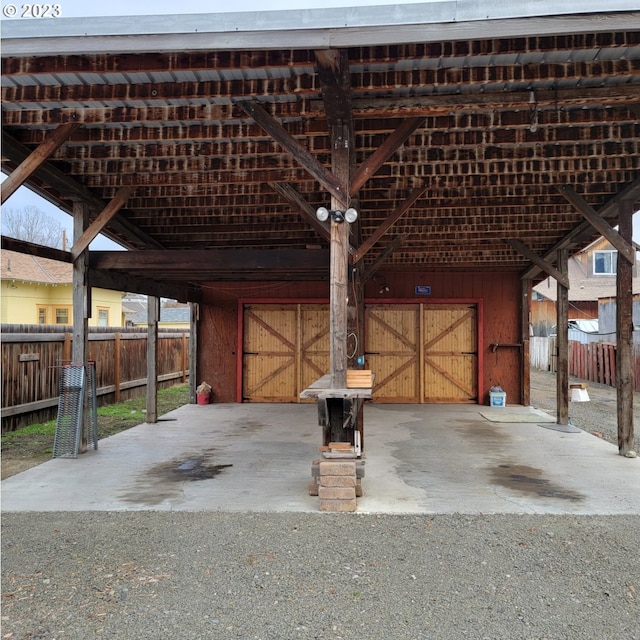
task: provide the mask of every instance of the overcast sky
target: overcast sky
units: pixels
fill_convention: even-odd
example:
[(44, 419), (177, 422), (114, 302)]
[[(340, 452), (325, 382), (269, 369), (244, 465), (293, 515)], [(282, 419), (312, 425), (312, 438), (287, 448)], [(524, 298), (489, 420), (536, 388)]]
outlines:
[[(303, 9), (402, 4), (411, 4), (421, 2), (440, 2), (445, 0), (267, 0), (267, 2), (256, 0), (194, 0), (139, 0), (135, 2), (128, 0), (99, 0), (95, 2), (84, 0), (53, 0), (60, 6), (62, 17), (75, 17), (137, 15), (179, 14), (200, 13), (219, 13), (289, 9)], [(13, 2), (17, 6), (22, 6), (22, 2)], [(2, 0), (3, 7), (10, 2)]]

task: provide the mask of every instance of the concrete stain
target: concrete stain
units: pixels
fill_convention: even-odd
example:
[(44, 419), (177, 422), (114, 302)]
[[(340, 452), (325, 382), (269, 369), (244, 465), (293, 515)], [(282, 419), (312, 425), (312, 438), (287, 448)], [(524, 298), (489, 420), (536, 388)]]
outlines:
[(586, 499), (584, 495), (556, 484), (542, 477), (543, 472), (539, 469), (523, 465), (500, 464), (496, 467), (489, 469), (493, 483), (506, 488), (526, 494), (548, 498), (554, 498), (576, 502)]
[(181, 485), (185, 482), (199, 481), (213, 479), (224, 470), (234, 465), (230, 464), (213, 464), (210, 458), (212, 452), (204, 452), (203, 454), (189, 457), (185, 459), (176, 459), (158, 464), (144, 471), (136, 480), (134, 486), (119, 495), (123, 501), (136, 504), (157, 505), (169, 500), (178, 498), (182, 494)]

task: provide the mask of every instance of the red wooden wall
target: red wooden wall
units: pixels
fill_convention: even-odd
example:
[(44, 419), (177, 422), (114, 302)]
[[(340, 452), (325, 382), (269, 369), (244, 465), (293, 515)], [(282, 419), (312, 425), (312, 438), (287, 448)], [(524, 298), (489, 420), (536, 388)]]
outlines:
[[(507, 392), (507, 403), (519, 403), (521, 395), (521, 349), (514, 347), (501, 347), (492, 350), (491, 344), (516, 344), (520, 342), (520, 318), (519, 303), (521, 292), (518, 273), (445, 272), (413, 272), (380, 273), (366, 284), (364, 296), (382, 303), (386, 299), (402, 299), (427, 302), (431, 299), (481, 299), (483, 303), (483, 388), (480, 395), (483, 402), (487, 402), (490, 387), (499, 385)], [(235, 402), (237, 350), (242, 346), (237, 344), (238, 324), (238, 299), (258, 299), (266, 300), (329, 298), (329, 288), (326, 282), (292, 283), (275, 282), (271, 283), (211, 283), (205, 287), (200, 319), (198, 342), (198, 384), (203, 380), (211, 384), (216, 402)], [(431, 295), (415, 295), (415, 288), (418, 284), (431, 287)]]

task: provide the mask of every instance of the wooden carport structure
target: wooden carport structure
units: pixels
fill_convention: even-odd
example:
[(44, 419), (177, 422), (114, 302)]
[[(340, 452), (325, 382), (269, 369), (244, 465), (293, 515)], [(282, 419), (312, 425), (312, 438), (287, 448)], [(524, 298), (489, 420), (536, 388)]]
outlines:
[[(10, 175), (3, 185), (3, 202), (23, 183), (74, 216), (74, 244), (70, 252), (56, 252), (3, 238), (2, 246), (74, 262), (74, 360), (85, 362), (86, 300), (93, 285), (194, 302), (193, 380), (209, 379), (221, 401), (237, 400), (243, 365), (242, 316), (251, 305), (330, 301), (330, 369), (333, 387), (344, 386), (346, 371), (380, 352), (364, 351), (367, 304), (403, 345), (415, 345), (413, 354), (397, 367), (406, 373), (415, 365), (418, 402), (424, 398), (425, 352), (435, 339), (427, 337), (428, 310), (473, 308), (472, 347), (432, 349), (430, 371), (439, 371), (445, 386), (465, 387), (463, 401), (484, 402), (490, 388), (498, 384), (523, 405), (529, 402), (529, 309), (532, 283), (547, 273), (559, 280), (558, 327), (566, 326), (567, 254), (603, 234), (618, 248), (618, 418), (620, 454), (633, 455), (631, 277), (631, 217), (640, 198), (640, 10), (632, 0), (611, 0), (603, 10), (600, 2), (535, 2), (455, 1), (348, 9), (118, 18), (5, 21), (2, 26), (2, 169)], [(568, 423), (567, 337), (559, 330), (558, 423)], [(318, 221), (318, 207), (341, 212), (352, 206), (359, 214), (355, 224)], [(93, 252), (87, 246), (99, 232), (119, 241), (128, 252)], [(416, 314), (417, 340), (393, 326), (397, 308)], [(468, 385), (448, 369), (444, 360), (471, 353)]]

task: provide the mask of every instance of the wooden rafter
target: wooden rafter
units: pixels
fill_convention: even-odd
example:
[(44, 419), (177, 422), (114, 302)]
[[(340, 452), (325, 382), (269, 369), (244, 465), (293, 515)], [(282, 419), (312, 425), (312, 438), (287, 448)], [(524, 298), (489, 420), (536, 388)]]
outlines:
[(80, 123), (71, 123), (59, 126), (54, 131), (49, 133), (44, 141), (34, 150), (28, 155), (2, 184), (1, 195), (1, 201), (4, 205), (6, 201), (37, 169), (44, 162), (69, 138), (74, 131), (80, 127)]
[(237, 103), (239, 107), (255, 120), (258, 125), (283, 147), (287, 150), (290, 155), (310, 174), (317, 179), (324, 188), (337, 197), (344, 197), (344, 189), (330, 172), (321, 164), (303, 147), (271, 116), (260, 105), (252, 101), (243, 101)]
[[(633, 181), (621, 188), (617, 194), (608, 200), (606, 204), (598, 210), (599, 217), (606, 219), (616, 216), (621, 202), (626, 201), (637, 202), (640, 198), (640, 176), (633, 180)], [(555, 260), (558, 249), (571, 248), (582, 242), (592, 234), (592, 228), (589, 222), (585, 221), (576, 227), (561, 240), (552, 247), (542, 258), (545, 260)], [(522, 275), (523, 279), (535, 277), (542, 269), (538, 264), (533, 267), (529, 267)]]
[[(57, 189), (74, 201), (83, 201), (94, 209), (101, 211), (105, 208), (106, 204), (94, 195), (85, 187), (74, 180), (57, 168), (44, 161), (33, 174), (45, 184), (56, 185)], [(145, 246), (161, 247), (160, 243), (154, 240), (148, 235), (126, 220), (112, 220), (111, 225), (114, 231), (121, 234), (120, 240), (129, 248), (135, 248), (134, 242), (138, 242)], [(29, 150), (3, 131), (2, 138), (2, 151), (5, 156), (17, 163), (29, 155)]]
[(375, 274), (382, 266), (387, 259), (406, 241), (407, 237), (406, 234), (393, 239), (381, 253), (372, 264), (368, 266), (363, 276), (363, 280), (366, 281), (372, 278)]
[(570, 289), (570, 282), (568, 276), (562, 273), (546, 260), (542, 258), (532, 251), (521, 241), (517, 239), (506, 239), (505, 241), (513, 247), (517, 251), (541, 269), (550, 276), (556, 279), (557, 282), (563, 285), (566, 289)]
[(353, 257), (353, 262), (357, 264), (367, 253), (383, 236), (411, 207), (420, 197), (426, 189), (427, 185), (414, 189), (409, 196), (376, 230), (357, 250)]
[(422, 117), (404, 119), (398, 127), (355, 172), (351, 179), (350, 190), (350, 195), (355, 196), (359, 190), (396, 151), (407, 139), (414, 132), (423, 124), (425, 119)]
[(303, 217), (325, 240), (330, 241), (331, 234), (329, 228), (318, 220), (314, 209), (296, 190), (292, 185), (285, 183), (269, 183), (272, 189), (284, 197), (287, 201), (298, 209)]
[(559, 189), (560, 193), (574, 206), (597, 231), (615, 247), (623, 258), (633, 265), (636, 261), (635, 250), (633, 246), (625, 241), (613, 227), (593, 209), (588, 204), (570, 185), (562, 185)]
[(105, 227), (125, 204), (127, 200), (133, 191), (132, 187), (123, 187), (118, 192), (114, 198), (103, 210), (83, 233), (81, 237), (74, 243), (71, 249), (71, 254), (75, 260), (104, 229)]

